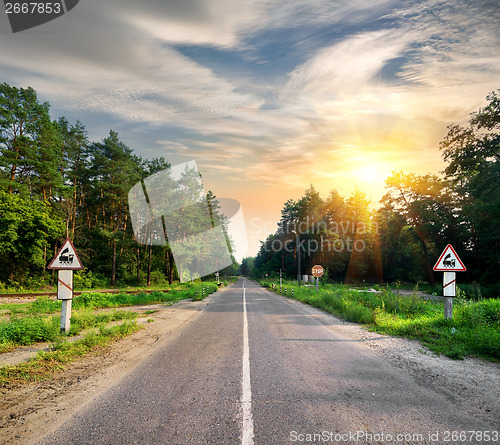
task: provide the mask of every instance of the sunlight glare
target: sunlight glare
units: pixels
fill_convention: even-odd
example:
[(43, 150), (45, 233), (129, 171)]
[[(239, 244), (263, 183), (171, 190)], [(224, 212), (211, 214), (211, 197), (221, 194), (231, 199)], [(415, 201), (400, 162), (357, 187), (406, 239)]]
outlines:
[(379, 183), (383, 183), (387, 175), (385, 169), (378, 163), (373, 163), (369, 164), (363, 163), (363, 165), (357, 166), (353, 168), (353, 172), (354, 176), (363, 182), (372, 184)]

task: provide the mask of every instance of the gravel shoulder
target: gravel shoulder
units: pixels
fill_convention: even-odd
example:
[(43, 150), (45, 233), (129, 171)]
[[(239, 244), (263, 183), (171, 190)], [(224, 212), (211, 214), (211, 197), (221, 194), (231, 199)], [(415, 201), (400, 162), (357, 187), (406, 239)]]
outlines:
[(396, 367), (403, 369), (421, 385), (446, 395), (451, 403), (468, 405), (474, 408), (484, 419), (490, 419), (494, 425), (500, 418), (500, 363), (490, 362), (474, 358), (466, 358), (462, 360), (454, 360), (445, 356), (436, 354), (424, 346), (418, 341), (384, 335), (364, 329), (357, 324), (341, 320), (334, 316), (311, 306), (303, 304), (295, 300), (289, 300), (293, 304), (300, 305), (301, 309), (316, 319), (337, 335), (341, 334), (347, 339), (358, 342), (361, 346), (382, 357)]

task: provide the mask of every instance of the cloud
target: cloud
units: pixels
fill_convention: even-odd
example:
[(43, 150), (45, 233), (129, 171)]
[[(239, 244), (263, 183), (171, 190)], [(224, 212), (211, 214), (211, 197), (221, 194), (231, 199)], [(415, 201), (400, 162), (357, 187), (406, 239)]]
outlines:
[(369, 88), (376, 86), (377, 76), (388, 61), (401, 55), (411, 40), (410, 35), (402, 36), (402, 32), (391, 30), (381, 30), (373, 32), (359, 34), (348, 38), (336, 44), (321, 50), (312, 58), (292, 72), (288, 83), (284, 89), (284, 95), (291, 97), (299, 96), (319, 99), (323, 101), (331, 100), (342, 94), (346, 95), (354, 92), (358, 95), (365, 92)]
[[(126, 133), (131, 122), (141, 127), (146, 145), (160, 147), (158, 154), (196, 159), (248, 183), (301, 187), (318, 178), (340, 178), (337, 169), (347, 172), (354, 157), (373, 152), (396, 165), (415, 165), (423, 159), (422, 169), (438, 166), (441, 158), (436, 146), (447, 124), (466, 119), (500, 78), (499, 12), (495, 2), (447, 1), (430, 0), (421, 2), (381, 0), (370, 1), (292, 0), (195, 0), (179, 1), (86, 0), (65, 17), (30, 32), (2, 36), (0, 67), (5, 81), (20, 86), (31, 85), (58, 110), (98, 114), (112, 129), (121, 124)], [(281, 55), (285, 54), (287, 64), (281, 64)], [(148, 139), (153, 128), (156, 140)]]
[(334, 2), (330, 0), (310, 0), (306, 2), (301, 0), (290, 0), (288, 1), (278, 0), (276, 1), (270, 1), (260, 4), (265, 12), (260, 18), (260, 24), (256, 27), (257, 30), (268, 29), (274, 29), (311, 27), (320, 26), (324, 24), (335, 26), (342, 25), (350, 25), (370, 22), (379, 18), (386, 13), (387, 9), (398, 3), (393, 0), (374, 0), (367, 2), (364, 0), (338, 0)]

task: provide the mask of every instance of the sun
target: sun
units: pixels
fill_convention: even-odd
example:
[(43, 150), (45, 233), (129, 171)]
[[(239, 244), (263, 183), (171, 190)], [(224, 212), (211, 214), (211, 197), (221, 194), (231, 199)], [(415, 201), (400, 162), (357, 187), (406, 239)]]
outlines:
[(372, 163), (363, 163), (362, 165), (353, 167), (352, 172), (355, 177), (360, 181), (366, 184), (383, 184), (387, 176), (387, 172), (385, 166), (377, 162)]

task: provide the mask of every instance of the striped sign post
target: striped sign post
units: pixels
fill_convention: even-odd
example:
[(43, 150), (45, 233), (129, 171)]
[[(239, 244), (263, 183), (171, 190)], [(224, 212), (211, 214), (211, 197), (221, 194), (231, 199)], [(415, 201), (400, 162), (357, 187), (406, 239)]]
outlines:
[(61, 323), (60, 328), (62, 333), (68, 333), (70, 329), (70, 323), (73, 292), (73, 271), (83, 269), (83, 266), (73, 245), (70, 239), (68, 238), (47, 268), (53, 270), (58, 270), (57, 299), (62, 301), (61, 318)]
[(465, 271), (466, 269), (464, 265), (451, 245), (452, 244), (448, 244), (437, 261), (433, 269), (435, 271), (443, 271), (443, 285), (444, 307), (444, 314), (446, 319), (451, 319), (453, 310), (453, 299), (456, 295), (456, 271)]

